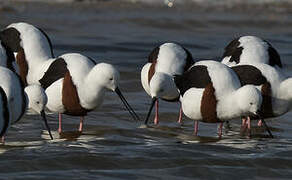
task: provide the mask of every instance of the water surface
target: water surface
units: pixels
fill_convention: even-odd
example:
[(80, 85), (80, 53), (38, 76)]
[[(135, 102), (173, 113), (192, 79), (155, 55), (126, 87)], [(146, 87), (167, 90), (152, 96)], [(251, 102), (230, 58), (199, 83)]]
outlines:
[[(218, 139), (216, 134), (217, 128), (215, 124), (200, 124), (199, 137), (192, 136), (193, 122), (185, 117), (183, 126), (176, 123), (179, 109), (178, 104), (165, 102), (160, 102), (160, 125), (145, 128), (142, 122), (134, 122), (125, 110), (116, 94), (108, 92), (101, 108), (91, 113), (86, 117), (84, 130), (82, 134), (76, 133), (79, 121), (76, 117), (64, 116), (64, 129), (65, 133), (60, 136), (56, 131), (58, 126), (57, 115), (50, 114), (48, 119), (53, 131), (54, 140), (50, 140), (46, 132), (39, 130), (44, 128), (39, 116), (26, 115), (21, 122), (12, 127), (8, 133), (5, 146), (0, 146), (0, 179), (129, 179), (232, 179), (236, 178), (247, 179), (253, 178), (260, 179), (292, 178), (292, 129), (291, 112), (279, 118), (267, 120), (272, 129), (275, 139), (267, 138), (267, 133), (254, 125), (252, 139), (239, 135), (239, 120), (231, 121), (231, 129), (225, 131), (222, 139)], [(257, 35), (270, 41), (280, 54), (287, 73), (291, 73), (292, 16), (289, 11), (275, 11), (271, 8), (267, 11), (259, 11), (251, 9), (229, 8), (201, 8), (197, 6), (181, 5), (177, 7), (169, 8), (163, 5), (155, 5), (139, 3), (127, 3), (123, 1), (107, 1), (95, 3), (67, 3), (63, 4), (53, 3), (46, 4), (40, 3), (20, 3), (12, 2), (5, 5), (0, 11), (0, 23), (1, 29), (13, 22), (25, 21), (38, 26), (45, 30), (51, 38), (57, 56), (69, 52), (80, 52), (93, 58), (98, 62), (106, 62), (114, 64), (121, 71), (121, 79), (120, 88), (130, 103), (143, 120), (150, 105), (150, 98), (144, 91), (140, 82), (140, 71), (147, 60), (148, 53), (156, 46), (163, 42), (172, 41), (180, 43), (191, 51), (195, 59), (220, 59), (223, 52), (223, 47), (232, 39), (240, 35)]]

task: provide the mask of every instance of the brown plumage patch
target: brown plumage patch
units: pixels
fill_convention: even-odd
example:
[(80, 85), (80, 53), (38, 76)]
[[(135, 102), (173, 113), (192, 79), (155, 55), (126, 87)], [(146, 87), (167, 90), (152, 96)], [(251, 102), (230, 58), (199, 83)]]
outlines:
[(203, 94), (201, 101), (201, 112), (203, 120), (203, 122), (212, 123), (213, 123), (222, 122), (218, 119), (216, 110), (217, 102), (215, 94), (215, 90), (212, 83), (211, 83), (206, 86), (204, 91)]
[(68, 70), (65, 74), (63, 83), (62, 96), (62, 102), (65, 108), (65, 110), (64, 114), (75, 116), (85, 116), (89, 110), (86, 109), (81, 106), (78, 94), (76, 87), (73, 82), (69, 71)]
[(25, 56), (24, 50), (22, 49), (17, 53), (16, 58), (16, 62), (19, 68), (19, 74), (22, 81), (25, 87), (26, 85), (27, 87), (27, 82), (26, 78), (28, 73), (28, 66)]
[(148, 82), (149, 84), (155, 72), (156, 60), (154, 63), (153, 61), (149, 69), (148, 74)]
[(266, 118), (270, 117), (274, 117), (272, 105), (272, 91), (271, 86), (269, 82), (264, 83), (261, 89), (262, 97), (263, 97), (263, 101), (261, 106), (261, 110), (263, 114), (264, 117)]
[(148, 83), (150, 83), (150, 81), (152, 78), (155, 72), (155, 68), (157, 61), (160, 48), (161, 47), (157, 47), (155, 48), (151, 51), (151, 52), (148, 57), (148, 62), (151, 63), (152, 63), (148, 72)]

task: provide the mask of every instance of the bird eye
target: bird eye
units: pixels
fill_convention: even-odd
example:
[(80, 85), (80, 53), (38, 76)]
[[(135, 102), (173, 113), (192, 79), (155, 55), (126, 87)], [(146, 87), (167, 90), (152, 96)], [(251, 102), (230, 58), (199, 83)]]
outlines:
[(40, 102), (38, 101), (35, 103), (40, 104)]
[(253, 105), (252, 101), (250, 104), (251, 105)]
[(108, 79), (111, 81), (114, 79), (112, 78)]

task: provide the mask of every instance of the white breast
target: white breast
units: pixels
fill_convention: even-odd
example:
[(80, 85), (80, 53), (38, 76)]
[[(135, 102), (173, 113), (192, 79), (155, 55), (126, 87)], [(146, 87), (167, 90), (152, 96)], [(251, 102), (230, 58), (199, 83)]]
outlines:
[(182, 108), (184, 113), (188, 118), (196, 120), (200, 120), (202, 119), (201, 108), (201, 101), (204, 90), (205, 89), (199, 88), (191, 88), (185, 92), (183, 97), (181, 98)]
[(62, 92), (63, 82), (64, 78), (62, 78), (55, 82), (50, 86), (46, 89), (46, 93), (48, 97), (47, 107), (50, 111), (55, 112), (63, 113), (65, 110), (65, 109), (62, 103)]

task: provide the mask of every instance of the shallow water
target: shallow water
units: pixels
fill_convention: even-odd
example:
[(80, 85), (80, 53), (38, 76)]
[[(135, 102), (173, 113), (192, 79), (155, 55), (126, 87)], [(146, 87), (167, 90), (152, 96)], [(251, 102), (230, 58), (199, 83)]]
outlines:
[[(218, 139), (216, 133), (216, 124), (200, 124), (199, 137), (192, 136), (193, 122), (185, 117), (182, 127), (176, 123), (178, 115), (178, 104), (165, 102), (160, 102), (160, 126), (143, 127), (142, 122), (134, 122), (129, 114), (125, 111), (119, 98), (113, 93), (109, 92), (101, 108), (89, 114), (85, 120), (85, 129), (82, 134), (76, 133), (79, 119), (75, 117), (64, 116), (63, 120), (65, 133), (60, 136), (56, 131), (58, 126), (57, 115), (50, 114), (48, 119), (53, 131), (54, 140), (50, 140), (46, 131), (40, 131), (43, 127), (40, 116), (26, 115), (21, 122), (12, 127), (8, 133), (5, 146), (0, 146), (0, 179), (120, 179), (232, 179), (236, 178), (247, 179), (283, 179), (292, 177), (292, 113), (267, 121), (275, 137), (274, 139), (267, 138), (267, 133), (260, 128), (254, 126), (251, 139), (239, 134), (239, 120), (231, 122), (231, 130), (226, 130), (222, 139)], [(0, 11), (0, 24), (2, 28), (13, 22), (26, 21), (43, 28), (51, 38), (56, 56), (68, 52), (79, 52), (94, 58), (97, 62), (104, 61), (114, 64), (121, 71), (121, 79), (120, 88), (141, 119), (144, 119), (150, 104), (150, 97), (146, 95), (140, 83), (140, 71), (147, 58), (149, 52), (158, 44), (167, 41), (174, 41), (182, 44), (191, 51), (195, 59), (220, 59), (224, 46), (236, 36), (250, 34), (259, 36), (269, 40), (279, 52), (284, 63), (286, 72), (291, 73), (292, 15), (288, 12), (247, 10), (221, 9), (201, 9), (196, 6), (182, 6), (171, 8), (165, 6), (111, 1), (97, 3), (49, 4), (27, 3), (8, 3)]]

